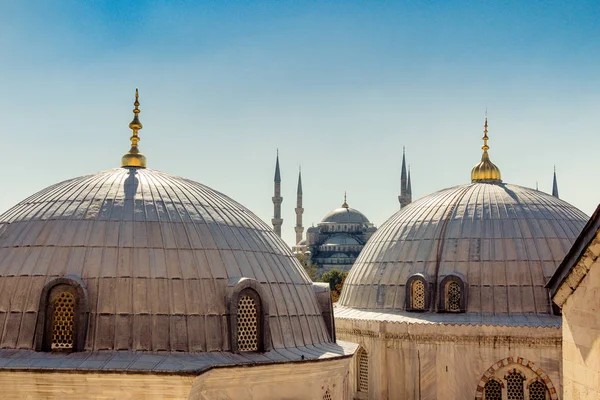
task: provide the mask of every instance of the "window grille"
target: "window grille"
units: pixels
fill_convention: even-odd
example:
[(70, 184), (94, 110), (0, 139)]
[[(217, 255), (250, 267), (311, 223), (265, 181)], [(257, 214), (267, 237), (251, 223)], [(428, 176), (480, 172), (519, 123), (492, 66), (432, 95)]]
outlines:
[(460, 311), (461, 307), (460, 308), (461, 298), (461, 290), (460, 285), (456, 282), (449, 282), (446, 288), (446, 311)]
[(545, 384), (539, 381), (534, 381), (529, 387), (529, 399), (532, 400), (546, 400), (546, 392), (547, 390)]
[(323, 400), (332, 400), (332, 397), (330, 392), (328, 388), (323, 396)]
[(369, 373), (368, 366), (368, 354), (365, 350), (361, 348), (358, 358), (358, 392), (368, 392), (368, 377)]
[(484, 387), (485, 399), (486, 400), (502, 400), (501, 395), (502, 397), (501, 383), (493, 379), (489, 379), (491, 380), (488, 380)]
[(507, 377), (507, 400), (524, 400), (523, 378), (518, 372), (514, 371), (509, 373)]
[(240, 297), (238, 304), (238, 349), (241, 351), (258, 351), (258, 333), (257, 310), (257, 306), (253, 297), (248, 295)]
[(51, 349), (73, 349), (74, 345), (74, 328), (75, 306), (75, 297), (70, 293), (66, 292), (62, 292), (57, 295), (53, 301), (52, 330), (52, 336)]
[(423, 282), (419, 279), (415, 279), (412, 284), (412, 289), (411, 293), (412, 301), (412, 308), (418, 310), (425, 310), (425, 287)]

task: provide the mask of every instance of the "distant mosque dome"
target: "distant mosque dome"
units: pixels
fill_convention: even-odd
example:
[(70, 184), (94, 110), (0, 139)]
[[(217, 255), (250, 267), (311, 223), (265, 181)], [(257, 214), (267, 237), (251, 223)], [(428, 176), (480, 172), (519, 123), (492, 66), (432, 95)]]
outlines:
[(500, 314), (515, 313), (552, 314), (551, 303), (545, 285), (568, 251), (589, 218), (575, 207), (557, 198), (533, 189), (502, 183), (499, 169), (492, 164), (487, 153), (487, 123), (486, 119), (482, 162), (471, 171), (472, 183), (445, 189), (424, 197), (404, 207), (383, 224), (370, 239), (354, 264), (345, 283), (339, 306), (370, 310), (409, 311), (439, 311)]
[(345, 198), (344, 202), (340, 208), (335, 209), (327, 214), (321, 221), (321, 223), (350, 224), (370, 224), (368, 218), (358, 210), (349, 207)]

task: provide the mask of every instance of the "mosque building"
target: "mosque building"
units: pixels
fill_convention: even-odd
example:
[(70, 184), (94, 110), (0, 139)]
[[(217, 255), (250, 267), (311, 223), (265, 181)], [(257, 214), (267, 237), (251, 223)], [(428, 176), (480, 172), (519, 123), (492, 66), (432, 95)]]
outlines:
[[(122, 157), (121, 167), (57, 183), (23, 200), (0, 216), (0, 383), (2, 399), (132, 399), (147, 398), (203, 400), (214, 399), (347, 399), (347, 377), (356, 345), (336, 340), (331, 297), (327, 283), (313, 283), (286, 245), (271, 228), (243, 206), (223, 194), (191, 180), (146, 168), (146, 157), (139, 152), (139, 100), (136, 92), (130, 151)], [(273, 224), (282, 219), (276, 213)]]
[[(382, 224), (365, 246), (348, 275), (338, 303), (334, 308), (337, 337), (360, 344), (350, 375), (350, 391), (352, 399), (457, 399), (494, 400), (517, 399), (544, 400), (557, 399), (561, 391), (561, 319), (558, 308), (552, 306), (550, 292), (545, 286), (573, 244), (588, 219), (580, 210), (558, 198), (558, 186), (554, 185), (553, 196), (536, 190), (503, 182), (499, 168), (491, 162), (488, 152), (488, 125), (486, 116), (481, 161), (471, 170), (471, 183), (441, 190), (408, 204)], [(586, 297), (584, 290), (579, 300), (573, 300), (576, 309)], [(598, 245), (590, 247), (592, 254), (599, 254)], [(555, 300), (565, 298), (558, 289)], [(591, 257), (583, 262), (588, 266), (595, 258)]]
[[(317, 225), (307, 229), (306, 239), (303, 239), (304, 228), (302, 224), (302, 215), (304, 211), (302, 204), (303, 193), (301, 171), (299, 171), (297, 191), (296, 222), (295, 231), (296, 235), (295, 246), (292, 246), (292, 251), (296, 254), (302, 254), (306, 256), (308, 265), (316, 265), (318, 274), (320, 275), (333, 269), (344, 271), (349, 271), (368, 240), (377, 229), (364, 214), (348, 205), (345, 192), (343, 205), (329, 212)], [(277, 154), (275, 171), (273, 205), (274, 203), (274, 215), (272, 222), (274, 231), (281, 237), (281, 226), (283, 221), (281, 217), (281, 182), (279, 162), (279, 158)], [(400, 195), (398, 197), (401, 209), (412, 202), (412, 193), (410, 175), (410, 169), (407, 170), (405, 153), (403, 148)]]

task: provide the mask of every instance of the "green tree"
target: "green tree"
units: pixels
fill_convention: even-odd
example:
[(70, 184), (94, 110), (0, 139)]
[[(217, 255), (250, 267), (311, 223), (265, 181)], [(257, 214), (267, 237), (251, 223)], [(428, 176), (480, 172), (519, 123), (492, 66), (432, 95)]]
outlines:
[(330, 287), (332, 299), (333, 302), (339, 301), (338, 300), (342, 290), (343, 285), (348, 274), (348, 273), (337, 269), (333, 269), (323, 274), (321, 280), (324, 282), (328, 282)]

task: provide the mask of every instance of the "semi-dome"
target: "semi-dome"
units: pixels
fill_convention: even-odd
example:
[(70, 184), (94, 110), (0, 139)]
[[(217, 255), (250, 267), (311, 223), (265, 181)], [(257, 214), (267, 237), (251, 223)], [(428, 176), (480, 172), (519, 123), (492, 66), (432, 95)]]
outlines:
[(327, 246), (350, 245), (363, 245), (356, 238), (348, 234), (343, 233), (341, 234), (336, 234), (329, 237), (323, 244), (323, 246)]
[[(351, 270), (345, 282), (339, 305), (354, 308), (375, 310), (472, 312), (484, 314), (520, 313), (551, 314), (551, 301), (544, 286), (562, 260), (588, 219), (584, 213), (566, 202), (542, 192), (520, 186), (501, 183), (499, 168), (493, 176), (476, 176), (472, 183), (442, 190), (417, 200), (395, 214), (380, 227), (367, 243)], [(487, 151), (489, 147), (485, 144), (483, 150), (488, 161)], [(487, 120), (484, 141), (487, 142)]]

